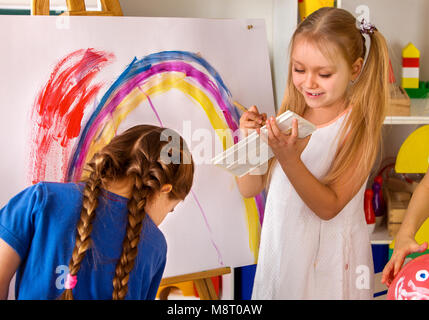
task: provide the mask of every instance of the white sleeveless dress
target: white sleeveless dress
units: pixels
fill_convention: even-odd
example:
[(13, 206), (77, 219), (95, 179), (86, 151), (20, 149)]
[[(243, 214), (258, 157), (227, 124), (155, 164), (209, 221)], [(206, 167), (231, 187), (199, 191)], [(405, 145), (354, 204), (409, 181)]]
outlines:
[[(279, 164), (276, 162), (268, 191), (260, 244), (258, 261), (252, 295), (252, 299), (373, 299), (373, 261), (368, 231), (363, 210), (365, 183), (354, 197), (337, 216), (328, 221), (324, 221), (308, 208), (298, 195)], [(316, 178), (321, 179), (328, 171), (335, 155), (338, 142), (338, 134), (348, 114), (349, 108), (335, 119), (327, 124), (318, 127), (311, 137), (301, 156), (302, 161)]]

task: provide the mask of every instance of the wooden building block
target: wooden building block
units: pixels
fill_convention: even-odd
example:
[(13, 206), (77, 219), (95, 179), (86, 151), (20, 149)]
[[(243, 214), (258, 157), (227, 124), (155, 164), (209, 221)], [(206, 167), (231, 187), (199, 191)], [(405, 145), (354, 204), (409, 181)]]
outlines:
[(410, 116), (410, 106), (411, 104), (410, 99), (407, 93), (403, 88), (398, 86), (394, 84), (390, 84), (390, 97), (389, 102), (387, 106), (387, 111), (386, 116)]
[[(387, 226), (388, 232), (390, 236), (394, 237), (399, 229), (406, 213), (411, 196), (411, 192), (403, 189), (409, 188), (408, 183), (404, 183), (400, 179), (389, 178), (383, 190), (383, 194), (385, 195), (387, 207)], [(393, 185), (396, 191), (391, 191), (393, 190), (388, 187)], [(391, 179), (394, 179), (392, 184)]]
[(407, 192), (392, 192), (392, 200), (397, 201), (409, 201), (411, 197), (411, 193)]
[(386, 187), (392, 192), (406, 192), (413, 193), (418, 185), (418, 183), (416, 182), (409, 183), (400, 179), (391, 177), (386, 180)]

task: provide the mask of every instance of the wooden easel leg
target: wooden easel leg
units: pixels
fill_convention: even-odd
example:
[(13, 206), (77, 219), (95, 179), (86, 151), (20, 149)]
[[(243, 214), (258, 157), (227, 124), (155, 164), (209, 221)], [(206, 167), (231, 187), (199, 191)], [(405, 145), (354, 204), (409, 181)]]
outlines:
[(161, 286), (166, 286), (187, 281), (194, 281), (195, 286), (197, 290), (201, 300), (220, 300), (216, 292), (211, 278), (222, 275), (231, 273), (230, 267), (223, 267), (220, 268), (193, 273), (184, 275), (165, 278), (161, 279)]
[(201, 300), (219, 300), (219, 298), (217, 294), (212, 281), (211, 278), (204, 278), (202, 279), (194, 280), (195, 285)]
[(204, 280), (206, 284), (207, 290), (208, 288), (209, 295), (211, 300), (219, 300), (219, 297), (218, 297), (215, 289), (211, 278), (205, 278)]
[(49, 0), (33, 0), (32, 3), (31, 15), (49, 15)]
[(210, 300), (210, 296), (208, 288), (206, 284), (205, 279), (197, 279), (199, 280), (194, 280), (195, 285), (201, 300)]

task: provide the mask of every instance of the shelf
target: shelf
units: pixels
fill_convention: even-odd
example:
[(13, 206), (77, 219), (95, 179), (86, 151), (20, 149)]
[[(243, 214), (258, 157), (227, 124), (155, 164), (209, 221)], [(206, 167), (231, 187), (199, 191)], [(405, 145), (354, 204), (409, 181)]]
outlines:
[(370, 234), (370, 240), (371, 244), (389, 244), (393, 241), (393, 237), (389, 236), (385, 219), (387, 218), (385, 217), (384, 216), (384, 221), (379, 225), (375, 227), (374, 232)]
[(385, 119), (384, 124), (392, 125), (403, 124), (429, 124), (429, 99), (410, 99), (411, 101), (410, 112), (410, 116), (387, 116)]

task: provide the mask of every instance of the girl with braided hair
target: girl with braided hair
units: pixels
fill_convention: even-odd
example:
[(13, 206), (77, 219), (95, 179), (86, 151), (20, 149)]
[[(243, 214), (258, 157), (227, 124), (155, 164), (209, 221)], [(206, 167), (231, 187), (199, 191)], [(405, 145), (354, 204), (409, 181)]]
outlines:
[(5, 299), (11, 279), (16, 270), (16, 299), (154, 299), (163, 273), (166, 261), (166, 241), (158, 226), (163, 220), (189, 193), (193, 182), (194, 164), (185, 142), (178, 134), (170, 130), (150, 125), (138, 125), (115, 137), (86, 165), (87, 177), (80, 183), (63, 183), (41, 182), (26, 189), (11, 199), (7, 205), (0, 210), (0, 298)]

